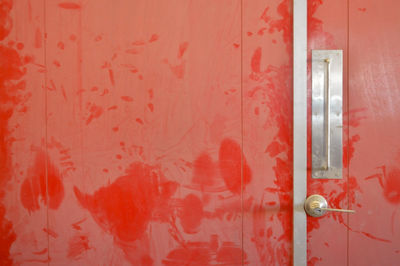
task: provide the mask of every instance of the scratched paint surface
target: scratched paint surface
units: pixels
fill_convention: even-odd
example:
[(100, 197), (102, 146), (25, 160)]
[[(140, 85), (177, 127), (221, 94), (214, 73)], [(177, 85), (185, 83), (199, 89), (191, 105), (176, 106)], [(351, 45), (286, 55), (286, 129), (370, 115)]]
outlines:
[[(1, 88), (0, 161), (1, 168), (0, 197), (0, 264), (129, 265), (291, 265), (292, 199), (292, 64), (292, 0), (158, 1), (95, 0), (89, 1), (4, 0), (0, 4), (0, 84)], [(349, 62), (349, 76), (345, 75), (344, 179), (339, 181), (308, 180), (308, 192), (324, 195), (333, 207), (357, 209), (357, 215), (349, 217), (339, 214), (330, 214), (320, 219), (308, 219), (308, 259), (310, 265), (367, 264), (390, 265), (399, 260), (399, 181), (398, 110), (398, 56), (395, 48), (399, 41), (395, 9), (388, 0), (377, 6), (371, 1), (331, 1), (309, 0), (309, 49), (344, 49), (344, 60)], [(369, 42), (371, 31), (376, 35), (374, 45), (359, 45)]]

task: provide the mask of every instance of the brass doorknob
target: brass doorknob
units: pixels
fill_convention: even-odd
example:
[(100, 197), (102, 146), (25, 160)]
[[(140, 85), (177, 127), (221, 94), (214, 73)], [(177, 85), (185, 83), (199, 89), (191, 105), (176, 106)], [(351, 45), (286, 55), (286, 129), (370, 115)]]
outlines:
[(350, 213), (355, 213), (355, 211), (354, 210), (350, 210), (340, 209), (329, 208), (326, 200), (323, 196), (315, 194), (310, 196), (306, 199), (304, 206), (304, 208), (307, 214), (313, 217), (320, 217), (324, 215), (327, 211), (341, 212)]

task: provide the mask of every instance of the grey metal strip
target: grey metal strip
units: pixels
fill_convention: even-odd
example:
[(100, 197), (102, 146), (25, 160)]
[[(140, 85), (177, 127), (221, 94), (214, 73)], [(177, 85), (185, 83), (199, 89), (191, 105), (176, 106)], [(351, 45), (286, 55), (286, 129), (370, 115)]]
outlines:
[(298, 266), (307, 266), (307, 217), (304, 208), (304, 202), (306, 198), (307, 188), (307, 0), (293, 0), (293, 265)]

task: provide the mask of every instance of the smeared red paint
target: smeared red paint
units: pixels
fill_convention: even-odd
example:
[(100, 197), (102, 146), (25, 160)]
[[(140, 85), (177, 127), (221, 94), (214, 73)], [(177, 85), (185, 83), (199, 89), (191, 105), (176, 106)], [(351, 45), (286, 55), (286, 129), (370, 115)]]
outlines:
[(398, 168), (393, 167), (390, 169), (388, 169), (386, 180), (386, 183), (384, 187), (384, 195), (385, 197), (390, 203), (395, 204), (400, 204), (400, 169)]
[(183, 200), (183, 204), (182, 209), (179, 214), (179, 217), (181, 221), (181, 224), (185, 232), (189, 234), (193, 234), (197, 233), (202, 220), (204, 214), (203, 209), (203, 204), (201, 200), (196, 196), (192, 194), (188, 194)]
[(142, 125), (144, 124), (143, 120), (139, 118), (136, 118), (136, 122)]
[(110, 81), (113, 87), (114, 85), (115, 87), (115, 82), (114, 73), (112, 69), (109, 69), (108, 72)]
[[(11, 140), (9, 125), (9, 120), (12, 116), (22, 98), (20, 92), (25, 88), (25, 82), (19, 82), (25, 73), (24, 64), (29, 63), (20, 56), (16, 50), (10, 47), (7, 47), (0, 42), (0, 98), (2, 103), (0, 109), (0, 260), (3, 265), (12, 265), (13, 261), (11, 258), (10, 249), (12, 244), (16, 239), (16, 235), (13, 228), (13, 224), (6, 218), (6, 209), (3, 201), (6, 191), (6, 187), (13, 174), (11, 159)], [(10, 14), (13, 4), (13, 0), (5, 0), (0, 2), (0, 41), (3, 41), (9, 34), (12, 28), (13, 23)]]
[(86, 219), (85, 217), (84, 219), (80, 220), (75, 223), (71, 224), (71, 225), (74, 229), (79, 231), (83, 229), (81, 228), (80, 224), (82, 223), (87, 220)]
[(69, 240), (68, 245), (68, 258), (75, 259), (79, 259), (82, 254), (90, 249), (88, 236), (84, 235), (75, 235)]
[(286, 148), (284, 144), (283, 146), (279, 141), (274, 140), (276, 141), (271, 142), (268, 146), (265, 151), (267, 153), (272, 157), (274, 157), (278, 155), (282, 152), (284, 152)]
[[(20, 198), (23, 206), (30, 212), (32, 212), (40, 209), (40, 201), (44, 204), (49, 206), (52, 209), (57, 209), (60, 205), (64, 197), (64, 188), (59, 171), (45, 154), (40, 152), (37, 155), (34, 163), (28, 171), (27, 176), (21, 186)], [(47, 178), (46, 175), (46, 168), (47, 170)]]
[(391, 243), (391, 241), (389, 240), (377, 237), (369, 233), (365, 232), (362, 232), (360, 233), (374, 240), (380, 241), (382, 242)]
[(53, 63), (56, 67), (60, 67), (61, 65), (59, 61), (55, 60), (54, 59)]
[(90, 106), (89, 111), (89, 116), (86, 121), (86, 125), (89, 125), (92, 121), (92, 120), (100, 117), (103, 113), (103, 108), (94, 104)]
[[(246, 95), (250, 98), (259, 101), (262, 108), (268, 111), (268, 121), (265, 121), (264, 127), (272, 125), (279, 130), (264, 150), (276, 162), (273, 168), (275, 176), (273, 187), (265, 188), (265, 192), (276, 194), (278, 201), (277, 205), (270, 206), (262, 201), (257, 205), (253, 207), (253, 239), (261, 263), (267, 265), (287, 265), (291, 264), (292, 210), (292, 121), (291, 70), (291, 59), (281, 66), (267, 65), (263, 70), (261, 66), (263, 53), (261, 47), (257, 47), (253, 52), (250, 63), (251, 71), (249, 78), (254, 85)], [(260, 19), (267, 24), (269, 33), (281, 32), (288, 56), (292, 55), (292, 44), (291, 1), (284, 0), (276, 7), (279, 18), (267, 17), (268, 8), (264, 9)], [(271, 221), (277, 219), (281, 225), (282, 231), (278, 233), (274, 226), (267, 223), (266, 208), (273, 214), (268, 216)], [(276, 240), (269, 241), (269, 234)]]
[(41, 229), (50, 236), (54, 238), (57, 238), (59, 236), (54, 230), (46, 228)]
[(0, 19), (1, 17), (0, 24), (0, 40), (2, 40), (7, 36), (8, 36), (11, 30), (12, 26), (12, 20), (10, 16), (10, 12), (13, 6), (13, 1), (11, 0), (5, 0), (0, 3)]
[(120, 98), (124, 101), (128, 102), (132, 102), (133, 100), (133, 98), (129, 96), (123, 96)]
[(307, 26), (309, 34), (309, 40), (314, 43), (314, 47), (322, 46), (329, 47), (336, 47), (335, 44), (333, 36), (329, 33), (323, 30), (323, 21), (315, 16), (315, 14), (319, 7), (323, 4), (323, 0), (311, 0), (310, 4), (309, 2), (307, 9), (308, 7), (307, 13), (308, 17)]
[[(219, 166), (221, 175), (224, 180), (227, 187), (232, 193), (236, 194), (240, 194), (247, 184), (250, 183), (252, 175), (250, 168), (247, 164), (246, 160), (244, 156), (242, 156), (242, 149), (238, 143), (231, 139), (224, 139), (221, 143), (219, 151)], [(243, 179), (242, 176), (242, 169), (243, 171)]]
[(365, 8), (358, 8), (357, 10), (361, 12), (366, 12), (367, 9)]
[(147, 105), (150, 111), (153, 112), (154, 110), (154, 105), (151, 103), (150, 103)]
[(189, 43), (188, 42), (184, 42), (180, 44), (178, 53), (177, 57), (180, 59), (182, 58), (188, 47)]
[(170, 65), (170, 69), (172, 73), (177, 77), (175, 78), (182, 79), (183, 79), (185, 72), (185, 62), (181, 62), (183, 63), (173, 66), (174, 65)]
[(154, 262), (152, 258), (148, 255), (143, 255), (145, 256), (142, 256), (140, 260), (141, 266), (153, 266), (154, 264)]
[(387, 166), (378, 167), (381, 169), (381, 172), (365, 178), (365, 180), (368, 180), (373, 178), (377, 178), (379, 182), (380, 187), (383, 189), (383, 194), (386, 200), (391, 203), (396, 205), (400, 203), (400, 170), (398, 167), (394, 166), (386, 167)]
[(64, 3), (60, 3), (57, 5), (61, 8), (66, 9), (70, 9), (74, 10), (79, 9), (82, 7), (79, 4), (71, 2), (62, 2)]
[(266, 7), (260, 17), (260, 19), (261, 19), (266, 23), (268, 23), (271, 19), (271, 17), (267, 15), (269, 8), (270, 7)]
[(214, 178), (216, 174), (217, 168), (216, 164), (214, 163), (212, 159), (207, 153), (203, 153), (194, 161), (193, 166), (194, 167), (193, 174), (192, 183), (200, 185), (201, 187), (212, 186), (214, 182)]
[(46, 248), (45, 248), (42, 250), (37, 252), (33, 252), (33, 254), (38, 255), (42, 255), (47, 253), (48, 249)]
[(191, 265), (197, 266), (220, 265), (241, 265), (243, 260), (244, 264), (248, 264), (247, 259), (247, 254), (238, 246), (231, 242), (223, 242), (220, 244), (218, 239), (218, 235), (212, 235), (209, 242), (186, 242), (184, 247), (177, 248), (169, 252), (166, 258), (162, 261), (164, 265), (172, 266)]
[(258, 47), (254, 52), (252, 57), (251, 60), (251, 65), (252, 71), (257, 73), (260, 72), (260, 67), (262, 51), (261, 47)]
[(20, 42), (18, 43), (17, 43), (16, 47), (18, 50), (22, 50), (24, 48), (24, 44)]
[(59, 42), (58, 41), (57, 46), (59, 49), (64, 50), (65, 46), (63, 42)]
[(154, 34), (150, 37), (149, 41), (150, 43), (153, 42), (157, 41), (159, 38), (160, 37), (156, 34)]
[(163, 220), (167, 219), (163, 214), (168, 208), (168, 200), (175, 192), (177, 185), (176, 183), (166, 181), (159, 168), (140, 163), (133, 163), (126, 171), (126, 175), (119, 177), (111, 184), (100, 188), (92, 195), (82, 193), (77, 187), (74, 187), (74, 192), (81, 206), (89, 211), (96, 222), (103, 230), (110, 233), (117, 239), (125, 241), (133, 241), (141, 237), (144, 233), (150, 220), (155, 219), (154, 214), (156, 211), (159, 216), (157, 218)]
[(257, 35), (261, 36), (265, 33), (263, 32), (265, 31), (268, 29), (266, 27), (262, 27), (262, 28), (258, 30)]

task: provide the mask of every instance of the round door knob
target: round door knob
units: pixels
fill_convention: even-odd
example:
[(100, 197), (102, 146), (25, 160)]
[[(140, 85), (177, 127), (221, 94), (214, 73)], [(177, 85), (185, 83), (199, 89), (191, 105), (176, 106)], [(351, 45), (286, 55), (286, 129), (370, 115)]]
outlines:
[(323, 196), (315, 194), (308, 197), (305, 202), (304, 207), (305, 210), (307, 214), (313, 217), (320, 217), (322, 216), (328, 211), (342, 212), (349, 213), (355, 213), (355, 211), (353, 210), (337, 209), (329, 208), (326, 200)]

